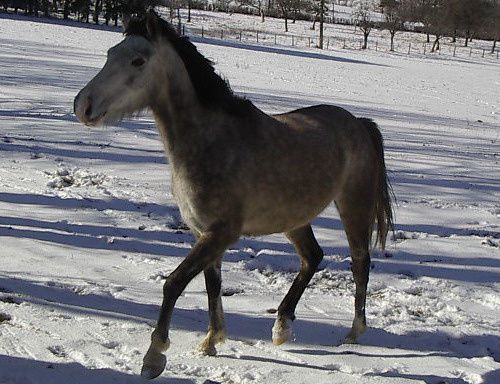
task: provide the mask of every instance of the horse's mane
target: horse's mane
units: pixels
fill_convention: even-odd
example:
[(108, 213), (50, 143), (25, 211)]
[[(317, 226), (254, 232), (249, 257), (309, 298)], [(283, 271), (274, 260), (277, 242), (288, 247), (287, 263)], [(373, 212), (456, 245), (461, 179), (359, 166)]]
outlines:
[[(192, 42), (187, 37), (179, 35), (169, 22), (157, 17), (159, 29), (158, 33), (164, 38), (168, 40), (183, 62), (185, 66), (197, 96), (202, 105), (209, 107), (220, 108), (230, 113), (234, 113), (238, 114), (246, 111), (253, 106), (249, 100), (236, 96), (230, 88), (228, 83), (215, 72), (212, 61), (203, 56)], [(148, 33), (145, 17), (130, 19), (124, 30), (125, 36), (134, 35), (140, 35), (152, 41), (152, 37)]]

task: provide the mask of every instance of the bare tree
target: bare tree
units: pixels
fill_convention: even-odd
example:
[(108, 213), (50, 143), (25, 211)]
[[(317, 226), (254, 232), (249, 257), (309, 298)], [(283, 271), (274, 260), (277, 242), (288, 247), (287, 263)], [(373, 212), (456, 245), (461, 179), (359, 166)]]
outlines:
[(284, 16), (285, 26), (285, 32), (288, 32), (288, 23), (289, 17), (292, 11), (295, 9), (297, 0), (276, 0), (276, 2), (281, 11), (283, 18)]
[(485, 26), (484, 25), (486, 35), (493, 40), (492, 48), (491, 50), (491, 54), (495, 53), (497, 42), (500, 38), (500, 0), (491, 0), (488, 4), (489, 6)]
[(261, 17), (261, 22), (265, 22), (265, 0), (237, 0), (238, 8), (248, 8), (256, 10)]
[(464, 46), (468, 47), (468, 43), (472, 37), (472, 35), (480, 30), (488, 16), (487, 14), (489, 6), (488, 2), (485, 0), (455, 0), (454, 4), (457, 8), (457, 15), (459, 28), (463, 31), (465, 39)]
[(368, 42), (368, 37), (374, 25), (371, 12), (373, 8), (373, 2), (369, 0), (358, 0), (355, 6), (353, 15), (357, 25), (363, 33), (364, 40), (363, 41), (362, 49), (366, 49)]
[(404, 8), (402, 3), (398, 0), (381, 0), (380, 5), (382, 9), (385, 16), (385, 20), (382, 24), (382, 28), (386, 29), (389, 31), (391, 39), (390, 44), (390, 52), (394, 51), (394, 39), (396, 32), (402, 30), (404, 25), (405, 19)]

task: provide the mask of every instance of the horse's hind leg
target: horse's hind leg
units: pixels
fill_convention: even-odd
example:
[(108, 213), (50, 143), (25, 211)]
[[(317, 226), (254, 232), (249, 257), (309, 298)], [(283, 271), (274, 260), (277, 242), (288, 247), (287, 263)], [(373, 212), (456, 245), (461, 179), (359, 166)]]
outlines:
[(367, 286), (369, 277), (370, 261), (369, 247), (373, 220), (373, 210), (370, 203), (371, 199), (354, 199), (352, 194), (347, 202), (337, 201), (337, 207), (339, 211), (349, 243), (352, 261), (352, 271), (355, 283), (355, 314), (351, 330), (346, 337), (344, 343), (356, 343), (357, 339), (366, 329), (366, 320), (365, 311)]
[(225, 341), (225, 331), (224, 316), (221, 297), (221, 258), (207, 267), (204, 271), (206, 287), (208, 297), (209, 313), (209, 326), (207, 335), (198, 348), (202, 353), (211, 356), (217, 355), (215, 345)]
[(323, 257), (323, 252), (315, 238), (310, 225), (306, 225), (285, 234), (295, 247), (301, 259), (301, 269), (288, 292), (278, 308), (278, 316), (272, 330), (272, 337), (274, 345), (279, 345), (287, 341), (291, 334), (291, 323), (295, 318), (295, 309), (297, 304), (305, 289), (310, 281)]

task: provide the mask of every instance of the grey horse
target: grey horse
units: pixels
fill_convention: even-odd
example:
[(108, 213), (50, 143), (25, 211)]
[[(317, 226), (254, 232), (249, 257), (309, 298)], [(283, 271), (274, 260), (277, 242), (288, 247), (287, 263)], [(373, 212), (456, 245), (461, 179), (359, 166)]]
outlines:
[[(344, 341), (353, 344), (366, 329), (365, 306), (370, 264), (370, 247), (377, 243), (384, 248), (388, 231), (392, 226), (391, 192), (386, 173), (382, 137), (375, 123), (368, 119), (357, 118), (342, 108), (328, 105), (320, 105), (271, 116), (264, 113), (247, 100), (234, 95), (227, 83), (216, 74), (211, 62), (201, 55), (188, 39), (177, 34), (171, 25), (151, 10), (144, 17), (131, 19), (126, 27), (124, 40), (109, 50), (107, 61), (103, 68), (77, 95), (73, 104), (79, 121), (91, 126), (108, 124), (144, 109), (150, 109), (153, 113), (172, 167), (173, 192), (183, 218), (196, 237), (196, 243), (180, 265), (166, 278), (159, 320), (151, 338), (151, 344), (144, 358), (142, 377), (153, 378), (162, 373), (167, 362), (164, 353), (170, 345), (169, 332), (172, 313), (176, 301), (190, 281), (203, 270), (205, 276), (209, 310), (209, 326), (207, 335), (200, 345), (200, 350), (207, 355), (216, 355), (215, 345), (226, 338), (221, 298), (221, 263), (225, 250), (241, 236), (284, 233), (295, 247), (301, 259), (301, 269), (278, 309), (277, 318), (272, 330), (272, 340), (277, 346), (290, 338), (296, 305), (323, 257), (323, 253), (312, 232), (310, 222), (333, 201), (338, 209), (349, 243), (355, 287), (355, 312), (352, 328)], [(376, 229), (376, 239), (372, 242), (372, 234)]]

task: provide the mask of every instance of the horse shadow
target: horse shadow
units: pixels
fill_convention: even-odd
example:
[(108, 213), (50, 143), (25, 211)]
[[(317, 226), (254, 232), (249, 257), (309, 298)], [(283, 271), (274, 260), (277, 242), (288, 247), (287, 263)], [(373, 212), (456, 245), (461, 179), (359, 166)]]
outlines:
[[(22, 382), (34, 384), (57, 383), (67, 383), (69, 377), (72, 384), (83, 384), (94, 383), (109, 384), (113, 383), (130, 384), (142, 384), (146, 381), (139, 376), (125, 373), (108, 368), (102, 369), (92, 369), (75, 362), (69, 363), (62, 363), (36, 360), (32, 359), (5, 355), (0, 355), (0, 371), (2, 375), (1, 379), (6, 379), (7, 383), (13, 383)], [(160, 377), (155, 380), (156, 383), (167, 384), (192, 384), (196, 381), (180, 378), (174, 378)]]
[[(345, 346), (337, 352), (331, 350), (331, 347), (339, 346), (349, 329), (343, 325), (320, 322), (309, 318), (303, 318), (299, 315), (294, 322), (294, 341), (287, 345), (287, 351), (299, 355), (323, 355), (350, 354), (368, 357), (374, 356), (387, 357), (412, 357), (429, 355), (446, 357), (467, 358), (490, 356), (499, 362), (500, 356), (500, 336), (491, 334), (454, 336), (439, 330), (428, 331), (422, 330), (408, 332), (404, 334), (395, 334), (380, 328), (369, 328), (360, 339), (360, 345), (374, 347), (375, 355), (364, 351), (360, 352), (358, 346), (353, 350)], [(158, 305), (140, 303), (116, 297), (93, 294), (79, 295), (68, 288), (43, 285), (33, 281), (0, 275), (0, 292), (4, 295), (19, 295), (16, 300), (31, 303), (49, 308), (87, 316), (99, 315), (119, 321), (128, 321), (144, 324), (154, 325), (158, 314)], [(275, 319), (275, 315), (268, 314), (263, 307), (260, 313), (249, 314), (225, 312), (228, 339), (242, 340), (251, 344), (258, 340), (271, 340), (271, 328)], [(205, 334), (208, 315), (206, 310), (175, 307), (171, 328), (200, 333), (200, 337)], [(322, 349), (326, 344), (330, 349)]]

